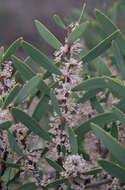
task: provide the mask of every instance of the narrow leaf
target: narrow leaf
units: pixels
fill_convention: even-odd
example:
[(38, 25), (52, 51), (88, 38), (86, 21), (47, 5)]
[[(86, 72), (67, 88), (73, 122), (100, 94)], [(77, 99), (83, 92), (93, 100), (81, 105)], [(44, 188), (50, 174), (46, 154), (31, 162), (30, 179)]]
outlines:
[(53, 18), (54, 16), (54, 21), (55, 21), (57, 25), (64, 29), (66, 28), (65, 24), (64, 24), (58, 15), (54, 14)]
[(96, 35), (92, 32), (94, 31), (91, 31), (89, 27), (87, 27), (84, 33), (84, 36), (88, 44), (90, 44), (90, 48), (92, 45), (92, 47), (96, 46), (99, 42), (99, 36), (94, 36)]
[(33, 61), (31, 57), (29, 56), (24, 60), (25, 64), (30, 65), (34, 62)]
[[(118, 140), (118, 127), (116, 123), (117, 122), (113, 122), (111, 128), (111, 135)], [(110, 154), (110, 160), (114, 162), (116, 161), (116, 160), (112, 154)]]
[(99, 75), (100, 76), (104, 75), (109, 76), (113, 75), (112, 74), (107, 64), (105, 64), (104, 60), (100, 57), (98, 57), (95, 61), (95, 66), (97, 71)]
[[(96, 9), (95, 8), (95, 12), (96, 18), (101, 26), (102, 26), (103, 31), (108, 35), (112, 34), (112, 33), (118, 29), (113, 23), (110, 18), (109, 18), (100, 11)], [(121, 50), (124, 55), (125, 53), (124, 51), (125, 47), (125, 39), (123, 35), (122, 36), (121, 32), (119, 32), (117, 38), (116, 37), (116, 42), (117, 42), (120, 49), (120, 52)]]
[(1, 97), (0, 99), (0, 109), (2, 107), (3, 103), (3, 99)]
[(9, 121), (6, 121), (2, 123), (0, 123), (0, 130), (8, 130), (11, 126), (13, 122), (11, 120), (7, 120)]
[[(112, 124), (111, 131), (111, 135), (117, 139), (118, 139), (118, 128), (116, 122), (113, 122)], [(114, 112), (113, 112), (114, 114), (116, 113)]]
[(36, 120), (31, 117), (26, 113), (17, 108), (12, 108), (11, 111), (14, 118), (16, 118), (16, 120), (24, 124), (29, 130), (33, 132), (37, 135), (45, 140), (50, 141), (51, 141), (49, 134), (45, 130), (40, 127)]
[(4, 173), (1, 178), (1, 179), (4, 183), (5, 186), (8, 186), (13, 180), (14, 182), (14, 180), (19, 173), (19, 170), (15, 168), (7, 168), (4, 172)]
[(11, 55), (15, 53), (19, 48), (21, 45), (22, 38), (19, 38), (12, 43), (12, 44), (7, 50), (4, 55), (3, 60), (3, 61), (8, 60), (9, 60)]
[(84, 62), (82, 63), (86, 62), (89, 62), (93, 60), (99, 56), (107, 50), (111, 45), (112, 40), (114, 40), (119, 34), (119, 30), (116, 30), (116, 31), (103, 40), (93, 48), (84, 56), (80, 59)]
[(120, 97), (124, 97), (125, 95), (125, 86), (122, 85), (122, 81), (118, 80), (115, 79), (107, 76), (104, 76), (100, 77), (96, 77), (86, 80), (77, 86), (72, 89), (74, 91), (82, 91), (87, 90), (87, 91), (89, 90), (105, 88), (109, 88), (109, 90), (115, 95), (113, 96)]
[(24, 79), (26, 80), (24, 81), (29, 80), (36, 75), (34, 71), (26, 64), (15, 56), (11, 56), (11, 59), (16, 69), (17, 70), (18, 70), (20, 74), (22, 79)]
[(0, 49), (0, 64), (2, 62), (4, 54), (4, 49), (3, 45)]
[(119, 182), (123, 182), (124, 184), (125, 180), (125, 168), (120, 167), (122, 166), (117, 165), (114, 163), (110, 161), (106, 160), (99, 160), (98, 163), (110, 174), (114, 177), (116, 177), (121, 181)]
[(48, 158), (46, 158), (46, 160), (50, 166), (54, 168), (55, 170), (59, 172), (63, 172), (64, 170), (58, 163)]
[(98, 113), (103, 113), (104, 111), (103, 107), (101, 105), (98, 101), (96, 97), (92, 97), (90, 100), (92, 105), (96, 110)]
[(102, 168), (95, 168), (86, 172), (81, 173), (84, 175), (95, 175), (101, 172), (102, 170)]
[(90, 125), (91, 122), (93, 122), (99, 125), (103, 126), (111, 122), (113, 122), (117, 120), (117, 118), (113, 116), (115, 115), (112, 113), (101, 113), (94, 117), (89, 119), (89, 120), (86, 121), (82, 124), (74, 129), (76, 134), (81, 137), (83, 137), (85, 133), (89, 132), (91, 130)]
[(58, 115), (59, 114), (61, 116), (60, 108), (59, 107), (59, 103), (57, 99), (55, 94), (54, 93), (52, 89), (51, 94), (51, 96), (52, 104), (54, 108)]
[(3, 101), (2, 109), (6, 109), (9, 104), (13, 102), (18, 93), (19, 93), (20, 87), (19, 83), (17, 83), (12, 89), (8, 95), (6, 97), (4, 103)]
[(107, 132), (97, 125), (93, 123), (90, 125), (93, 127), (91, 127), (93, 131), (97, 136), (103, 144), (109, 151), (117, 160), (120, 163), (118, 164), (122, 164), (125, 168), (125, 161), (124, 163), (125, 153), (125, 147), (120, 143), (116, 140), (117, 139), (113, 137)]
[(22, 45), (23, 47), (25, 52), (38, 64), (43, 67), (47, 70), (52, 73), (54, 73), (58, 75), (61, 75), (61, 73), (56, 65), (55, 65), (51, 62), (52, 61), (48, 59), (47, 56), (46, 56), (36, 48), (30, 44), (24, 41), (23, 40)]
[(125, 64), (122, 58), (119, 47), (118, 48), (117, 42), (113, 41), (112, 45), (113, 47), (114, 52), (114, 56), (116, 60), (116, 62), (115, 62), (117, 67), (122, 75), (123, 79), (125, 79)]
[(32, 182), (30, 183), (25, 184), (17, 189), (15, 190), (36, 190), (36, 188), (35, 183)]
[(96, 94), (97, 94), (103, 89), (93, 89), (95, 90), (91, 90), (87, 92), (83, 95), (84, 96), (78, 99), (77, 103), (84, 103), (90, 99), (96, 96)]
[(13, 136), (9, 130), (8, 131), (8, 139), (10, 146), (12, 150), (13, 151), (17, 153), (18, 155), (23, 156), (23, 153), (16, 141), (15, 137)]
[(49, 96), (50, 96), (50, 89), (48, 85), (43, 81), (38, 85), (38, 90), (39, 88), (40, 92), (43, 92), (41, 93)]
[(67, 40), (71, 43), (72, 43), (78, 39), (84, 32), (86, 29), (88, 25), (88, 22), (84, 22), (86, 23), (83, 23), (78, 26), (72, 31)]
[(34, 88), (35, 90), (42, 79), (41, 75), (37, 75), (35, 76), (25, 84), (18, 94), (15, 101), (15, 104), (18, 104), (22, 102), (23, 100), (24, 102), (24, 99), (31, 95), (32, 92), (34, 92)]
[(123, 124), (124, 127), (125, 125), (125, 114), (120, 110), (114, 106), (113, 107), (113, 111), (114, 115), (117, 119), (118, 120)]
[(65, 183), (69, 180), (66, 178), (61, 178), (63, 179), (59, 179), (49, 183), (45, 186), (48, 188), (51, 188), (56, 187), (61, 184)]
[(125, 112), (125, 98), (124, 97), (118, 102), (119, 103), (115, 106), (123, 112)]
[(17, 169), (21, 167), (21, 165), (9, 162), (7, 162), (2, 159), (0, 159), (0, 162), (3, 163), (8, 167), (13, 168), (17, 168)]
[(80, 23), (83, 18), (84, 12), (86, 5), (86, 3), (84, 3), (83, 6), (80, 16), (78, 21), (79, 25)]
[(58, 50), (59, 50), (61, 46), (63, 46), (59, 40), (49, 31), (46, 27), (37, 20), (35, 20), (35, 24), (37, 28), (38, 31), (44, 40), (50, 45), (54, 48)]
[(71, 127), (67, 127), (68, 129), (69, 141), (71, 149), (72, 156), (73, 155), (78, 154), (78, 147), (77, 136), (74, 132)]
[(42, 96), (39, 101), (34, 111), (32, 116), (35, 120), (40, 121), (40, 120), (49, 110), (49, 106), (48, 102), (49, 104), (49, 99), (51, 99), (47, 96)]

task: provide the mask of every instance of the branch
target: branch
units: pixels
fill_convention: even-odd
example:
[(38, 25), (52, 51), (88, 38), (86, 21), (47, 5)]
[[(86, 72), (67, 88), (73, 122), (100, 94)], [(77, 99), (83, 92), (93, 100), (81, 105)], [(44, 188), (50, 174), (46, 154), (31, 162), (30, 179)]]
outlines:
[(92, 184), (88, 184), (84, 186), (86, 187), (83, 189), (95, 188), (101, 185), (107, 184), (112, 182), (112, 179), (103, 179), (105, 180), (98, 181)]

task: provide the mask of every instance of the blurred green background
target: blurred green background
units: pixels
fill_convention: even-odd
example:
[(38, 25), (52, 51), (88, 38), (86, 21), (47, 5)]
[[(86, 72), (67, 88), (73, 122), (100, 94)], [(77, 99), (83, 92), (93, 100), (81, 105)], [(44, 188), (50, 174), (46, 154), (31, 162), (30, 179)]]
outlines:
[[(24, 37), (25, 40), (30, 42), (39, 47), (46, 53), (49, 52), (50, 54), (52, 50), (49, 47), (41, 38), (37, 32), (34, 23), (34, 19), (37, 19), (44, 24), (62, 41), (63, 41), (64, 37), (64, 31), (63, 31), (54, 23), (53, 18), (52, 18), (55, 13), (59, 15), (62, 19), (67, 18), (72, 18), (73, 15), (74, 17), (73, 10), (75, 8), (82, 9), (82, 6), (85, 1), (83, 0), (0, 0), (0, 46), (4, 45), (5, 49), (16, 39), (21, 36)], [(106, 13), (108, 9), (110, 9), (114, 2), (118, 2), (120, 0), (86, 0), (86, 11), (92, 16), (94, 16), (94, 8), (98, 8)]]

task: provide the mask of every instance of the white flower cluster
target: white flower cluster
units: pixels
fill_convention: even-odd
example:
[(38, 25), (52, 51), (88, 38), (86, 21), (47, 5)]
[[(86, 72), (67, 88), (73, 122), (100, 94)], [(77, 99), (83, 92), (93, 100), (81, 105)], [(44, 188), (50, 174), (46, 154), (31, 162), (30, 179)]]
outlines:
[[(60, 69), (62, 73), (62, 79), (61, 77), (60, 79), (58, 75), (53, 74), (53, 80), (58, 83), (60, 87), (54, 89), (55, 94), (57, 99), (60, 104), (60, 109), (62, 117), (60, 119), (60, 117), (55, 111), (54, 113), (50, 118), (50, 126), (51, 128), (49, 132), (53, 134), (54, 135), (53, 140), (54, 144), (49, 146), (50, 152), (47, 154), (51, 154), (51, 159), (52, 157), (55, 161), (56, 160), (62, 155), (62, 152), (57, 151), (58, 147), (64, 145), (68, 154), (70, 151), (70, 146), (69, 144), (67, 131), (65, 129), (66, 126), (69, 126), (74, 127), (79, 125), (80, 124), (90, 116), (92, 116), (95, 112), (92, 108), (90, 103), (89, 101), (84, 104), (76, 104), (76, 100), (74, 96), (78, 96), (79, 97), (83, 94), (79, 92), (75, 92), (75, 94), (73, 94), (72, 89), (77, 85), (83, 80), (81, 76), (83, 69), (83, 65), (81, 61), (79, 63), (77, 60), (82, 48), (82, 44), (80, 43), (80, 39), (77, 40), (71, 44), (66, 39), (65, 41), (65, 45), (59, 49), (61, 50), (54, 53), (55, 59), (55, 61), (57, 61), (61, 62), (61, 67)], [(70, 27), (71, 32), (72, 31), (73, 31), (76, 26), (76, 25)]]
[(8, 109), (4, 110), (3, 111), (0, 107), (0, 124), (7, 120), (12, 119), (12, 117)]
[(67, 155), (65, 162), (64, 161), (63, 166), (65, 170), (65, 171), (61, 173), (62, 176), (67, 177), (72, 176), (70, 177), (75, 177), (82, 173), (86, 171), (88, 171), (88, 165), (86, 161), (85, 161), (81, 155), (69, 155), (68, 157)]
[[(3, 152), (8, 146), (7, 133), (6, 131), (0, 131), (0, 148)], [(7, 110), (2, 110), (0, 107), (0, 124), (10, 119), (12, 119), (11, 115), (9, 111), (10, 110), (5, 109)]]
[[(113, 180), (111, 184), (106, 185), (106, 189), (109, 190), (116, 190), (120, 188), (121, 189), (119, 185), (119, 180), (117, 178), (113, 178)], [(110, 174), (109, 177), (110, 178), (111, 178)], [(123, 188), (124, 190), (124, 187)]]
[(15, 80), (13, 78), (12, 80), (12, 75), (13, 71), (12, 62), (10, 61), (6, 61), (1, 64), (0, 75), (0, 93), (3, 98), (11, 89), (12, 89), (15, 84)]

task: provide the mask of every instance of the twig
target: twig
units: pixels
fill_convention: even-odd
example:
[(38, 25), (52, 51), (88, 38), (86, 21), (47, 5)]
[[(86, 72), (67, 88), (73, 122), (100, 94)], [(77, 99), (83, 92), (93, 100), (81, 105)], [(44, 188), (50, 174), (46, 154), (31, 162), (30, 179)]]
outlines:
[(95, 188), (101, 185), (108, 184), (106, 183), (111, 183), (112, 181), (112, 179), (103, 179), (105, 180), (98, 181), (92, 184), (88, 184), (84, 186), (86, 187), (83, 189)]

